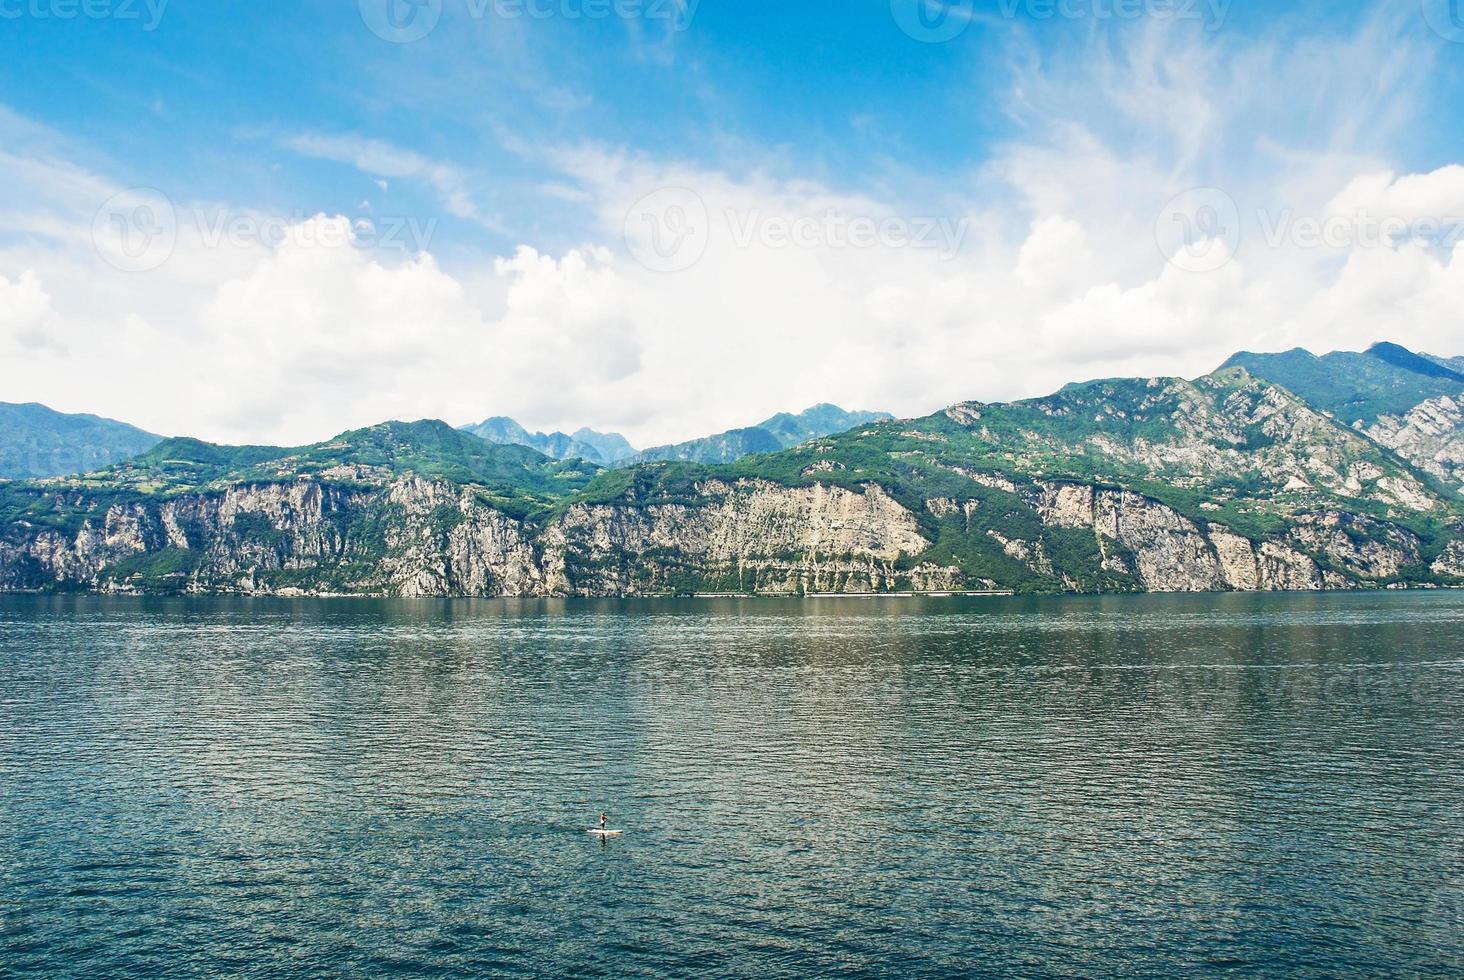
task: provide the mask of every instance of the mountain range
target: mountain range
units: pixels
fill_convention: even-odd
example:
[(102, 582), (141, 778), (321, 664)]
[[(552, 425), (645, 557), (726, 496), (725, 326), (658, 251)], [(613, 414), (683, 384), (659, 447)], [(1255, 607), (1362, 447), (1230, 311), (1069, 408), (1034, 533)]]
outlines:
[[(1047, 397), (1000, 404), (965, 402), (917, 420), (874, 419), (844, 431), (816, 432), (841, 409), (771, 419), (755, 427), (775, 443), (723, 463), (683, 459), (607, 467), (490, 439), (434, 421), (385, 423), (307, 447), (226, 447), (178, 438), (90, 474), (0, 484), (0, 589), (147, 592), (521, 596), (741, 593), (1236, 591), (1464, 585), (1464, 380), (1451, 363), (1383, 343), (1361, 354), (1240, 354), (1204, 378), (1111, 379), (1075, 384)], [(736, 439), (714, 437), (707, 454), (732, 455)]]
[(1417, 355), (1393, 343), (1379, 343), (1363, 353), (1338, 352), (1319, 357), (1302, 350), (1270, 355), (1236, 354), (1226, 365), (1242, 367), (1255, 376), (1283, 386), (1311, 404), (1394, 451), (1431, 476), (1453, 487), (1464, 485), (1464, 375), (1464, 358), (1446, 358)]
[(530, 432), (511, 418), (499, 416), (487, 419), (480, 423), (463, 427), (463, 431), (494, 444), (523, 446), (534, 449), (553, 459), (580, 459), (603, 466), (615, 464), (634, 456), (636, 451), (624, 437), (617, 433), (601, 433), (588, 428), (581, 428), (571, 435), (560, 432), (549, 433)]
[(662, 461), (683, 461), (714, 464), (733, 462), (747, 455), (776, 452), (816, 437), (838, 433), (880, 419), (894, 417), (883, 412), (849, 411), (825, 402), (796, 414), (780, 413), (754, 426), (734, 429), (680, 443), (660, 446), (637, 452), (622, 435), (583, 428), (572, 434), (531, 432), (509, 417), (494, 417), (477, 424), (463, 427), (464, 431), (493, 443), (528, 446), (556, 459), (578, 458), (602, 466), (625, 466)]
[(780, 413), (752, 427), (734, 429), (690, 441), (647, 449), (623, 461), (625, 465), (667, 461), (681, 461), (711, 464), (730, 463), (749, 455), (776, 452), (818, 437), (839, 433), (879, 420), (894, 418), (889, 413), (865, 411), (848, 411), (824, 402), (797, 414)]
[(1301, 349), (1278, 354), (1235, 354), (1224, 366), (1241, 366), (1254, 375), (1281, 385), (1351, 426), (1372, 426), (1385, 416), (1402, 416), (1429, 399), (1454, 396), (1464, 389), (1464, 373), (1450, 366), (1448, 359), (1423, 357), (1392, 343), (1378, 343), (1364, 353), (1335, 352), (1319, 357)]
[(161, 437), (123, 423), (90, 415), (64, 414), (38, 404), (14, 404), (0, 402), (0, 479), (36, 479), (90, 471), (144, 452), (161, 441)]
[[(889, 418), (888, 413), (850, 412), (825, 403), (796, 414), (780, 413), (754, 427), (739, 429), (639, 453), (620, 433), (604, 433), (585, 427), (571, 434), (531, 432), (511, 418), (499, 416), (460, 429), (493, 444), (525, 446), (557, 460), (576, 459), (606, 467), (663, 459), (679, 459), (708, 463), (732, 461), (755, 452), (773, 452), (817, 436), (835, 433), (880, 418)], [(88, 473), (148, 451), (164, 439), (127, 424), (91, 415), (67, 415), (37, 404), (14, 405), (0, 402), (0, 479), (23, 480)]]

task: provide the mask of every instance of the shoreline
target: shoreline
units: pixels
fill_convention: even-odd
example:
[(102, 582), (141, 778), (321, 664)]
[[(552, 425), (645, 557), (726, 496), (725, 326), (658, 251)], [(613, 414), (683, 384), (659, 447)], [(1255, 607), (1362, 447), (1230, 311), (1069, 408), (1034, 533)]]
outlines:
[(985, 591), (854, 593), (642, 593), (622, 595), (461, 595), (407, 596), (382, 593), (234, 592), (136, 592), (124, 591), (0, 589), (0, 600), (12, 597), (122, 599), (234, 599), (257, 600), (380, 600), (446, 602), (478, 601), (483, 602), (507, 601), (530, 602), (567, 601), (602, 602), (606, 601), (663, 600), (696, 601), (734, 599), (769, 600), (1022, 598), (1045, 599), (1058, 598), (1248, 596), (1307, 596), (1432, 593), (1464, 590), (1463, 584), (1396, 586), (1398, 585), (1329, 589), (1249, 591), (1157, 591), (1025, 593), (1007, 590)]

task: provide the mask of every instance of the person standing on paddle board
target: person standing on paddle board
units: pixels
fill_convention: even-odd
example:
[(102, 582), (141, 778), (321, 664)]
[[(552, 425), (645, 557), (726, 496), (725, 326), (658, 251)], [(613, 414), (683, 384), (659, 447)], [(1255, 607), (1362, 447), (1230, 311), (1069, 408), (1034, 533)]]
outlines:
[(607, 828), (608, 817), (607, 813), (603, 812), (599, 816), (599, 829), (604, 832)]

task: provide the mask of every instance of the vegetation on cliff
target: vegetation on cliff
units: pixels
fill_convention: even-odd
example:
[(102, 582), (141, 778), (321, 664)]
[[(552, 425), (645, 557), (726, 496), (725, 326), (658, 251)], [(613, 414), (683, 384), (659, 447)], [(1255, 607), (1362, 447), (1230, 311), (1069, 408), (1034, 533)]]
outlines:
[[(1005, 404), (964, 403), (913, 421), (886, 419), (718, 465), (681, 460), (610, 469), (489, 442), (436, 421), (385, 423), (302, 448), (216, 446), (187, 439), (167, 440), (134, 459), (85, 476), (0, 486), (0, 587), (112, 587), (143, 590), (368, 591), (404, 594), (613, 594), (659, 591), (859, 591), (1003, 588), (1026, 592), (1242, 588), (1311, 588), (1464, 581), (1464, 509), (1452, 488), (1320, 406), (1235, 364), (1200, 379), (1113, 379), (1071, 385), (1050, 396)], [(1392, 370), (1413, 363), (1392, 350), (1365, 354)], [(1419, 377), (1442, 380), (1449, 370), (1430, 361)], [(782, 438), (799, 434), (789, 416)]]

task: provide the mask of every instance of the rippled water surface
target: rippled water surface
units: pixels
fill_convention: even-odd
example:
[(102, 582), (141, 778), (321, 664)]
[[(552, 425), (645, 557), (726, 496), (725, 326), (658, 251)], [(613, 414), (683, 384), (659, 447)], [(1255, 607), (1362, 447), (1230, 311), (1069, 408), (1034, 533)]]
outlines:
[[(0, 597), (0, 973), (53, 976), (590, 974), (633, 975), (1177, 975), (1458, 975), (1464, 968), (1464, 593), (1270, 597), (614, 602), (245, 601)], [(585, 833), (602, 807), (626, 835), (602, 844)]]

